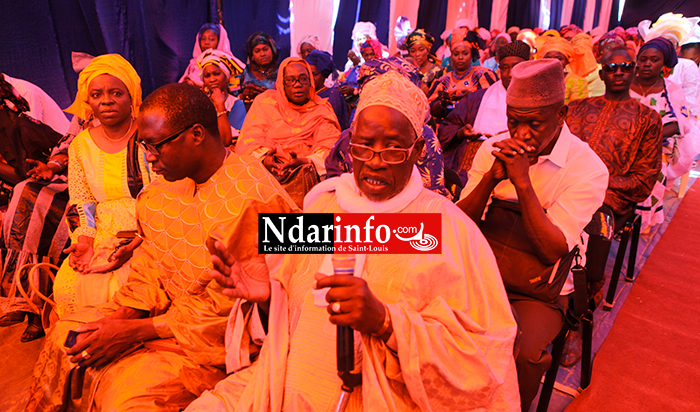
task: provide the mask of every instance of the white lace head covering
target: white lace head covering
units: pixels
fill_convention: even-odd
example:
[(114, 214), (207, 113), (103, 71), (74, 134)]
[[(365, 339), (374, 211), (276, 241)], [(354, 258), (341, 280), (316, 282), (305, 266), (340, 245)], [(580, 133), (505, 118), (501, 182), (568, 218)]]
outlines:
[(392, 108), (403, 114), (410, 122), (416, 133), (417, 138), (422, 135), (423, 127), (428, 111), (428, 102), (424, 92), (404, 76), (394, 71), (387, 71), (364, 85), (361, 92), (359, 102), (356, 110), (355, 119), (358, 118), (361, 111), (371, 106), (383, 106)]

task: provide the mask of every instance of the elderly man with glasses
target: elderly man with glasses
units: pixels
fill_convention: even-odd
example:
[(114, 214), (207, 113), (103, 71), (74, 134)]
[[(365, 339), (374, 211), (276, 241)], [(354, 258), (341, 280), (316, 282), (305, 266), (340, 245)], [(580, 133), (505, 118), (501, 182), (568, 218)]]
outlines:
[[(475, 224), (448, 199), (423, 187), (422, 179), (415, 165), (425, 143), (421, 136), (428, 106), (426, 97), (418, 87), (396, 71), (389, 71), (368, 82), (361, 93), (350, 143), (353, 171), (320, 183), (305, 198), (305, 213), (393, 213), (397, 219), (417, 219), (401, 214), (416, 213), (441, 214), (441, 254), (356, 254), (355, 275), (334, 274), (331, 255), (288, 255), (277, 273), (271, 273), (269, 331), (258, 362), (245, 373), (231, 375), (188, 407), (188, 411), (258, 410), (329, 411), (341, 395), (341, 379), (336, 368), (336, 325), (354, 329), (355, 371), (361, 381), (349, 396), (345, 411), (398, 410), (518, 410), (519, 405), (513, 351), (516, 327), (491, 249)], [(220, 257), (214, 257), (217, 282), (235, 284), (238, 278), (229, 264), (233, 261), (220, 246)], [(326, 290), (325, 298), (314, 300), (314, 295)], [(241, 346), (234, 342), (229, 353)]]
[[(28, 410), (72, 410), (78, 403), (102, 410), (179, 411), (225, 376), (224, 335), (232, 308), (237, 305), (248, 315), (258, 320), (257, 327), (263, 330), (254, 295), (246, 302), (231, 298), (212, 277), (207, 241), (212, 236), (222, 239), (235, 239), (237, 247), (232, 250), (236, 268), (250, 284), (269, 285), (267, 261), (255, 248), (258, 213), (288, 213), (296, 210), (293, 202), (276, 181), (254, 157), (236, 155), (225, 148), (219, 137), (216, 110), (205, 93), (188, 84), (172, 84), (156, 89), (143, 103), (137, 120), (140, 143), (146, 152), (146, 159), (161, 177), (143, 189), (138, 198), (136, 212), (142, 245), (135, 251), (128, 281), (113, 297), (113, 303), (87, 309), (63, 319), (51, 330), (36, 366)], [(245, 350), (253, 357), (258, 351), (252, 343)]]

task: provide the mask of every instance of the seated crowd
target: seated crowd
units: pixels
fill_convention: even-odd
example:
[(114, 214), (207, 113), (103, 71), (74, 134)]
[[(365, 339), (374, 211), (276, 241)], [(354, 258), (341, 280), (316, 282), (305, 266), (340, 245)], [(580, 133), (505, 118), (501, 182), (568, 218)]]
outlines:
[[(400, 18), (396, 30), (400, 50), (393, 57), (379, 41), (373, 23), (357, 22), (345, 69), (339, 70), (313, 34), (303, 37), (292, 57), (281, 60), (273, 37), (259, 31), (249, 36), (245, 63), (234, 56), (223, 25), (207, 23), (197, 33), (192, 59), (178, 83), (162, 86), (142, 100), (141, 79), (129, 62), (115, 53), (73, 60), (79, 85), (70, 122), (48, 95), (30, 83), (1, 74), (0, 227), (0, 327), (28, 321), (22, 342), (46, 337), (34, 371), (27, 411), (58, 411), (75, 409), (204, 411), (265, 410), (364, 410), (529, 410), (552, 358), (547, 348), (574, 311), (574, 294), (582, 293), (598, 305), (612, 236), (637, 212), (645, 229), (662, 222), (665, 187), (688, 172), (700, 151), (699, 30), (696, 21), (672, 14), (644, 31), (618, 29), (597, 36), (572, 25), (549, 31), (512, 28), (505, 33), (467, 26), (460, 20), (434, 55), (434, 36)], [(441, 254), (358, 254), (353, 275), (334, 274), (332, 254), (259, 255), (258, 217), (259, 213), (435, 213), (441, 215)], [(336, 325), (354, 329), (355, 381), (351, 386), (336, 370)], [(588, 285), (581, 291), (570, 268), (577, 257), (585, 257)], [(31, 268), (41, 262), (56, 266), (56, 281)], [(566, 358), (573, 363), (578, 358), (573, 348)], [(55, 307), (43, 302), (51, 293)], [(323, 289), (326, 304), (316, 302)]]

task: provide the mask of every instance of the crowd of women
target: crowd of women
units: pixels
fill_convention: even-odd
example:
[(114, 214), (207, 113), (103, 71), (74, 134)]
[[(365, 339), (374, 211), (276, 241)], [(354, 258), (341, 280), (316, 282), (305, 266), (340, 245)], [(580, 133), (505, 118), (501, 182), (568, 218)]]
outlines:
[[(498, 113), (505, 119), (504, 91), (495, 90), (484, 100), (495, 103), (476, 105), (476, 119), (446, 137), (444, 121), (460, 102), (467, 102), (470, 95), (493, 86), (508, 87), (510, 67), (520, 61), (544, 58), (558, 59), (565, 71), (566, 102), (604, 94), (606, 88), (599, 75), (601, 57), (609, 50), (623, 46), (634, 52), (636, 62), (621, 69), (636, 72), (631, 88), (633, 97), (662, 115), (666, 162), (650, 199), (639, 205), (646, 227), (663, 222), (663, 200), (666, 184), (688, 172), (700, 148), (697, 118), (700, 114), (700, 69), (700, 31), (696, 20), (668, 14), (653, 25), (643, 23), (637, 28), (618, 28), (605, 34), (586, 33), (573, 25), (554, 30), (508, 28), (507, 32), (467, 26), (464, 20), (441, 36), (445, 44), (435, 54), (435, 37), (421, 29), (412, 30), (404, 17), (397, 24), (398, 51), (393, 55), (378, 41), (373, 23), (359, 22), (353, 32), (353, 45), (344, 68), (337, 68), (330, 53), (319, 48), (318, 38), (311, 33), (300, 40), (294, 56), (278, 62), (280, 51), (270, 34), (254, 32), (246, 43), (246, 63), (232, 54), (226, 30), (221, 24), (205, 23), (196, 35), (192, 59), (180, 80), (200, 88), (209, 96), (217, 111), (218, 128), (223, 144), (236, 153), (255, 156), (302, 207), (305, 194), (320, 180), (353, 170), (350, 137), (359, 92), (367, 78), (389, 71), (398, 71), (422, 89), (431, 105), (422, 130), (426, 143), (417, 164), (425, 187), (457, 201), (473, 156), (480, 143), (499, 131), (487, 128), (482, 113)], [(129, 258), (141, 242), (136, 233), (135, 207), (137, 194), (161, 172), (148, 164), (147, 153), (158, 155), (159, 145), (178, 138), (187, 128), (148, 148), (138, 144), (135, 120), (142, 98), (139, 76), (128, 61), (115, 53), (96, 57), (81, 69), (76, 100), (66, 111), (74, 116), (71, 124), (49, 158), (31, 159), (31, 169), (22, 175), (3, 158), (2, 181), (15, 189), (2, 210), (0, 314), (0, 327), (30, 320), (21, 341), (37, 339), (44, 335), (40, 314), (43, 302), (38, 296), (51, 294), (50, 282), (41, 282), (42, 271), (31, 272), (27, 267), (44, 261), (60, 266), (52, 290), (56, 316), (63, 319), (79, 309), (108, 301), (129, 275)], [(3, 109), (18, 111), (24, 99), (16, 88), (13, 95), (3, 96)]]

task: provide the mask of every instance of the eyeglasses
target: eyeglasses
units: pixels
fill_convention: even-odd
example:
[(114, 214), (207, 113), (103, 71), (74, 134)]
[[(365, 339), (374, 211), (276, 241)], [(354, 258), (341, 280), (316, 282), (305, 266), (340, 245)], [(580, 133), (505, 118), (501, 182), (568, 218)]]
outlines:
[(160, 148), (164, 144), (177, 138), (183, 133), (197, 124), (198, 123), (194, 123), (174, 134), (168, 137), (167, 137), (156, 143), (149, 143), (139, 139), (138, 143), (143, 150), (150, 153), (155, 156), (160, 156)]
[(369, 161), (377, 154), (379, 154), (381, 160), (387, 164), (400, 164), (406, 161), (410, 155), (415, 145), (416, 141), (415, 140), (411, 147), (406, 149), (402, 148), (390, 148), (379, 150), (375, 150), (367, 146), (363, 145), (350, 143), (350, 153), (353, 158), (360, 161)]
[(635, 62), (624, 62), (622, 63), (610, 63), (602, 65), (602, 69), (606, 72), (611, 73), (616, 73), (619, 67), (624, 73), (631, 73), (635, 67)]
[(308, 76), (301, 76), (297, 78), (291, 77), (287, 77), (283, 78), (283, 82), (285, 86), (290, 87), (292, 87), (298, 82), (300, 85), (305, 86), (310, 84), (310, 77)]

